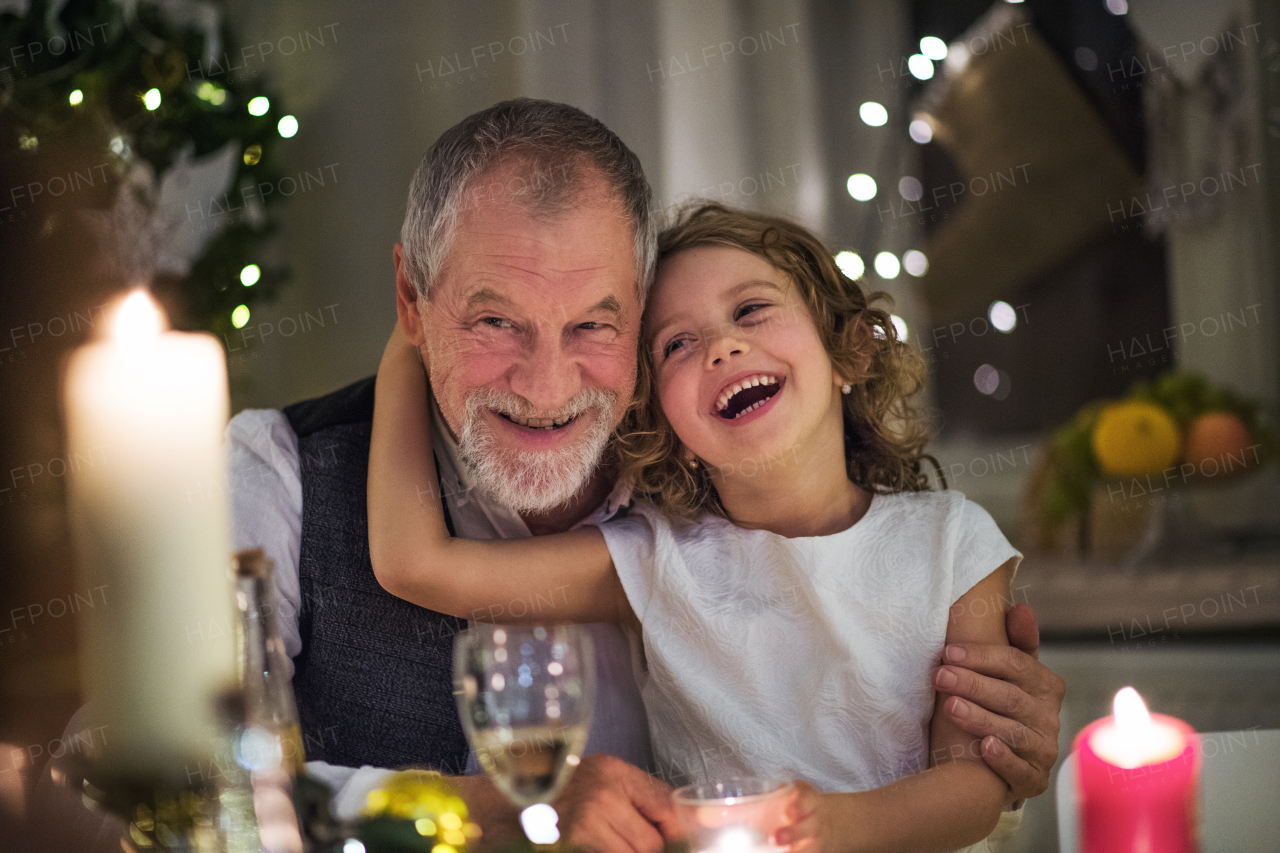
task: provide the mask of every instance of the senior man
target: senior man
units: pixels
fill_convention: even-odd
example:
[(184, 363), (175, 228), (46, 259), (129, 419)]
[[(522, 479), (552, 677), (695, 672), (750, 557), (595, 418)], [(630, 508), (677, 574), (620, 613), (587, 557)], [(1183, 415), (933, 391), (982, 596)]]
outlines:
[[(648, 185), (635, 155), (603, 124), (570, 106), (521, 98), (484, 109), (445, 132), (426, 155), (412, 182), (400, 244), (394, 248), (399, 319), (411, 341), (429, 349), (435, 452), (450, 528), (468, 538), (512, 538), (562, 531), (626, 511), (631, 495), (617, 480), (608, 442), (633, 393), (642, 305), (653, 275), (656, 229)], [(264, 547), (277, 563), (275, 585), (311, 772), (336, 785), (339, 811), (352, 812), (388, 767), (432, 766), (455, 774), (473, 766), (452, 697), (451, 646), (464, 621), (409, 604), (384, 592), (374, 578), (368, 551), (365, 485), (373, 399), (373, 377), (325, 396), (279, 410), (246, 410), (231, 421), (232, 493), (236, 547)], [(598, 698), (586, 756), (557, 802), (568, 842), (599, 851), (657, 850), (673, 828), (665, 784), (641, 770), (650, 763), (647, 728), (637, 686), (638, 643), (617, 626), (591, 626), (597, 652)], [(984, 758), (1021, 798), (1042, 793), (1056, 755), (1062, 680), (1035, 660), (1038, 632), (1029, 610), (1017, 607), (1008, 618), (1014, 648), (967, 645), (965, 659), (937, 670), (938, 686), (958, 695), (946, 707), (963, 728), (985, 738)], [(455, 780), (492, 841), (513, 825), (514, 811), (482, 775)], [(474, 617), (499, 622), (506, 609), (550, 606), (555, 589), (528, 602), (499, 602)]]

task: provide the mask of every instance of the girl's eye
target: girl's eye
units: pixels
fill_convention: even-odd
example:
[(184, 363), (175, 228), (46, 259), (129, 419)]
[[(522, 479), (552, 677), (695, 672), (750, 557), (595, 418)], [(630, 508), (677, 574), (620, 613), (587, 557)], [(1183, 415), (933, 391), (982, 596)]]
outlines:
[(767, 308), (769, 305), (762, 303), (743, 305), (734, 313), (734, 320), (737, 321), (749, 314), (758, 312), (761, 309)]
[(662, 351), (664, 359), (668, 358), (686, 343), (686, 340), (682, 338), (678, 338), (670, 341), (665, 345)]

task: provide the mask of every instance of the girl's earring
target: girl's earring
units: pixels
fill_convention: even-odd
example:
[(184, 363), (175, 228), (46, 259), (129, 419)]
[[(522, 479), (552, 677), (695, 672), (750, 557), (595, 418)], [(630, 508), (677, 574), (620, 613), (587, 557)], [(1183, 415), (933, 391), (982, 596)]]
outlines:
[(688, 463), (688, 467), (693, 470), (696, 470), (699, 466), (698, 460), (696, 458), (690, 459)]
[(851, 384), (845, 383), (841, 389), (843, 394), (847, 395), (851, 393), (852, 388)]

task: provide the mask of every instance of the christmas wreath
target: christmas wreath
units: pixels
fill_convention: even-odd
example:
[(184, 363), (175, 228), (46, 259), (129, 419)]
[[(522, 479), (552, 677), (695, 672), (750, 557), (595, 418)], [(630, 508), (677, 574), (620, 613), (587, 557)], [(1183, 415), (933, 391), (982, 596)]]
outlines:
[(54, 198), (85, 209), (99, 238), (100, 261), (126, 281), (146, 283), (170, 309), (175, 327), (225, 334), (247, 323), (254, 305), (272, 299), (289, 274), (282, 265), (268, 261), (266, 243), (280, 220), (280, 142), (297, 133), (297, 123), (261, 75), (228, 74), (223, 58), (237, 54), (218, 4), (185, 0), (116, 2), (112, 0), (0, 0), (0, 142), (7, 160), (25, 159), (23, 171), (39, 179), (8, 187), (0, 205), (25, 218), (47, 216)]

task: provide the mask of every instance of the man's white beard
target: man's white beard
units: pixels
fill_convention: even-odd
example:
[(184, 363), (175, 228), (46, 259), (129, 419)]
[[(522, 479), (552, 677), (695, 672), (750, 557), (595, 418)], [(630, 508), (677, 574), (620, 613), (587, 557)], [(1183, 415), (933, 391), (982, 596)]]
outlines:
[[(568, 502), (583, 488), (595, 471), (611, 435), (618, 395), (604, 389), (594, 388), (581, 392), (555, 413), (534, 412), (521, 397), (493, 389), (482, 389), (469, 394), (465, 400), (466, 418), (458, 440), (460, 454), (480, 487), (499, 503), (518, 513), (545, 512)], [(513, 451), (502, 444), (481, 415), (485, 409), (520, 418), (547, 418), (555, 420), (576, 416), (588, 419), (588, 432), (571, 446), (542, 452)]]

